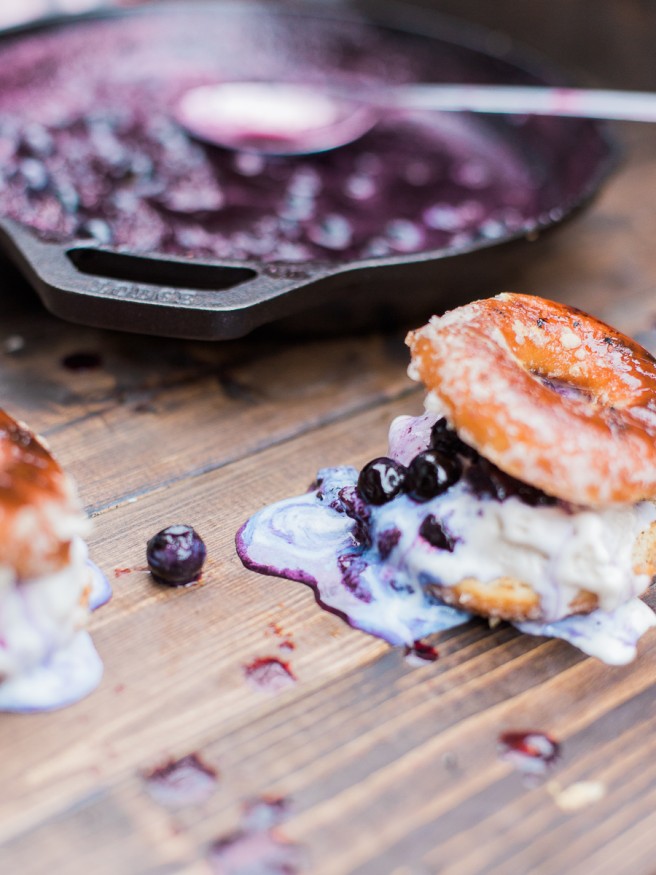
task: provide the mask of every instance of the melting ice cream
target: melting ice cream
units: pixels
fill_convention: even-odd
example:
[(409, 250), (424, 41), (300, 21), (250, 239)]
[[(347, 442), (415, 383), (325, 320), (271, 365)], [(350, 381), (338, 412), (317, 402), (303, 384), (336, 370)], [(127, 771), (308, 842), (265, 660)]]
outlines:
[[(656, 506), (651, 502), (599, 510), (573, 506), (545, 496), (497, 471), (505, 480), (503, 489), (484, 483), (474, 461), (459, 480), (441, 494), (421, 502), (402, 492), (379, 506), (364, 502), (357, 489), (359, 471), (348, 466), (320, 470), (316, 487), (306, 494), (278, 502), (256, 513), (237, 534), (237, 549), (244, 564), (254, 570), (311, 584), (321, 605), (343, 616), (351, 625), (396, 644), (410, 645), (421, 637), (468, 622), (472, 614), (444, 603), (434, 590), (470, 577), (487, 583), (505, 576), (525, 581), (540, 595), (541, 619), (514, 624), (525, 633), (563, 638), (585, 652), (613, 665), (625, 664), (635, 657), (637, 640), (656, 623), (656, 615), (637, 596), (650, 584), (647, 576), (633, 572), (632, 548), (638, 534), (656, 519)], [(437, 414), (427, 414), (421, 417), (399, 417), (391, 426), (389, 457), (405, 466), (429, 447)], [(571, 615), (570, 603), (580, 589), (596, 594), (599, 608), (591, 613)]]

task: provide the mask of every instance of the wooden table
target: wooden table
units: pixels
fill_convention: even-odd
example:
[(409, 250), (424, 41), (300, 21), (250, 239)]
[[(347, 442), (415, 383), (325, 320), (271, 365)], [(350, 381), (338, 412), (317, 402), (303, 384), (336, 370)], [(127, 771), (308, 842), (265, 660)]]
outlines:
[[(611, 669), (562, 643), (520, 635), (504, 624), (492, 629), (477, 621), (438, 638), (439, 661), (417, 668), (381, 641), (355, 631), (317, 606), (309, 588), (245, 571), (234, 552), (234, 531), (263, 504), (304, 490), (322, 464), (360, 464), (385, 450), (387, 425), (394, 415), (420, 411), (422, 395), (405, 375), (407, 358), (401, 332), (329, 339), (257, 337), (217, 345), (122, 335), (68, 325), (48, 315), (16, 277), (4, 281), (0, 309), (0, 373), (2, 405), (47, 437), (58, 458), (73, 473), (95, 523), (90, 550), (114, 585), (114, 599), (92, 619), (92, 634), (107, 668), (100, 690), (76, 706), (44, 716), (0, 716), (0, 873), (115, 874), (209, 873), (208, 853), (218, 839), (225, 855), (277, 856), (282, 863), (242, 872), (332, 875), (525, 875), (652, 874), (656, 849), (656, 632), (646, 635), (635, 664)], [(626, 145), (626, 160), (589, 211), (539, 248), (531, 268), (508, 272), (505, 287), (569, 301), (647, 339), (656, 321), (656, 128), (625, 125), (617, 129)], [(193, 523), (207, 542), (209, 557), (202, 585), (181, 591), (157, 587), (143, 569), (146, 540), (175, 521)], [(548, 729), (562, 742), (562, 758), (548, 781), (531, 787), (496, 753), (498, 733), (508, 728)], [(172, 809), (151, 796), (146, 775), (192, 754), (218, 777), (205, 783), (207, 799)], [(604, 6), (611, 25), (603, 38), (632, 60), (622, 36), (643, 32), (637, 2)], [(245, 669), (261, 657), (286, 661), (293, 675), (273, 693), (252, 682)], [(606, 794), (571, 813), (559, 807), (559, 791), (584, 780)], [(97, 368), (75, 371), (62, 366), (64, 357), (82, 351), (99, 357)]]

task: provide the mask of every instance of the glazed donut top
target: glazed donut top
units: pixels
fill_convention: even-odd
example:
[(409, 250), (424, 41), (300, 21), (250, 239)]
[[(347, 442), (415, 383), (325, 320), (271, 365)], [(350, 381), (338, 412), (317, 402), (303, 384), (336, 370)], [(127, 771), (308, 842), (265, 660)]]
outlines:
[(88, 523), (81, 509), (72, 480), (64, 472), (43, 443), (25, 426), (0, 409), (0, 568), (4, 573), (4, 580), (9, 575), (20, 580), (28, 580), (58, 571), (70, 561), (71, 540), (74, 536), (87, 534)]
[(462, 439), (505, 472), (556, 497), (575, 504), (597, 507), (656, 498), (656, 359), (634, 341), (595, 318), (569, 306), (528, 295), (505, 293), (489, 299), (476, 301), (449, 312), (408, 335), (407, 342), (411, 350), (410, 376), (424, 382), (429, 392), (426, 405), (441, 410)]

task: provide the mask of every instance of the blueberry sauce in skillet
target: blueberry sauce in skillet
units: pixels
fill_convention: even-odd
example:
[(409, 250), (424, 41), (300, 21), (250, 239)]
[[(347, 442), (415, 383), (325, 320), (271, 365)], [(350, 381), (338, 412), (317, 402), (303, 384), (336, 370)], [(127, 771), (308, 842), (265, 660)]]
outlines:
[[(389, 116), (360, 141), (326, 154), (288, 158), (229, 151), (197, 141), (174, 120), (173, 105), (188, 88), (232, 78), (303, 78), (318, 82), (338, 76), (349, 84), (429, 78), (435, 60), (422, 40), (397, 46), (386, 32), (328, 21), (303, 25), (299, 37), (287, 37), (261, 13), (262, 23), (210, 15), (191, 10), (187, 16), (167, 13), (81, 24), (17, 39), (0, 49), (0, 214), (32, 227), (45, 240), (82, 242), (137, 251), (260, 262), (332, 262), (383, 257), (465, 245), (533, 227), (548, 207), (540, 204), (539, 181), (508, 139), (500, 139), (486, 121), (439, 113)], [(246, 39), (260, 49), (261, 56), (240, 57), (238, 48)], [(358, 53), (348, 54), (350, 43), (358, 43)], [(293, 38), (293, 50), (283, 44)]]

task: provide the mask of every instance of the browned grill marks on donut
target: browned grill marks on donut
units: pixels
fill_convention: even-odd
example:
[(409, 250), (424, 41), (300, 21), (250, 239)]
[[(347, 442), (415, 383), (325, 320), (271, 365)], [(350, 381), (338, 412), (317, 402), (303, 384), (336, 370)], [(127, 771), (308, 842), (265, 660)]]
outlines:
[(634, 341), (594, 317), (566, 305), (527, 295), (506, 293), (489, 300), (476, 301), (431, 320), (426, 327), (408, 334), (414, 373), (441, 402), (452, 426), (480, 453), (509, 474), (568, 502), (593, 506), (629, 503), (656, 497), (656, 360)]
[(17, 421), (0, 409), (0, 564), (12, 567), (19, 579), (28, 579), (57, 571), (70, 562), (71, 536), (62, 536), (62, 531), (69, 529), (68, 520), (74, 521), (73, 529), (78, 529), (81, 510), (71, 481), (43, 443), (22, 423)]

